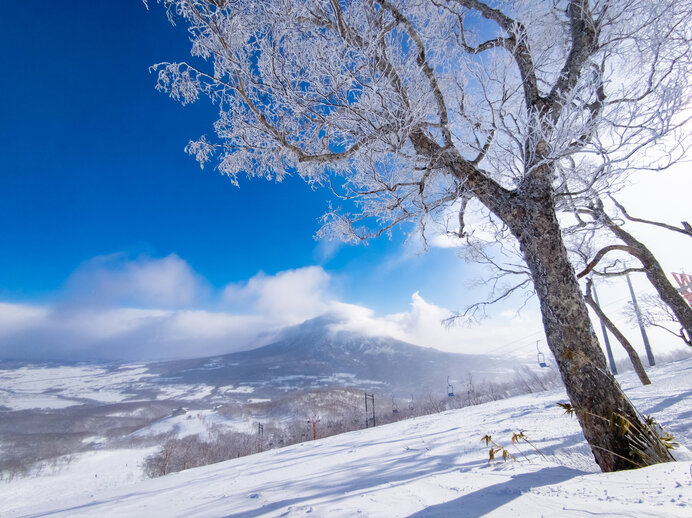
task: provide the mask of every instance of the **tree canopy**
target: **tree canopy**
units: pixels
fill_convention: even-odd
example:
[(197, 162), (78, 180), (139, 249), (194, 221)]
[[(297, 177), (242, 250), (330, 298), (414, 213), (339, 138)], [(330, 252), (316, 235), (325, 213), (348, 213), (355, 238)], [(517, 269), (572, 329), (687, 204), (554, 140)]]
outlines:
[[(219, 116), (213, 127), (217, 138), (201, 137), (186, 148), (203, 164), (213, 159), (221, 172), (236, 180), (239, 174), (277, 179), (296, 172), (311, 182), (327, 182), (330, 175), (338, 193), (359, 203), (357, 214), (329, 213), (324, 233), (351, 240), (365, 238), (393, 224), (412, 219), (422, 227), (442, 211), (462, 212), (468, 199), (482, 189), (492, 196), (505, 195), (536, 180), (544, 162), (556, 166), (548, 179), (558, 194), (610, 190), (634, 169), (662, 167), (681, 153), (678, 140), (672, 140), (674, 147), (652, 157), (651, 148), (663, 146), (662, 137), (675, 135), (683, 119), (678, 116), (688, 101), (687, 76), (689, 69), (689, 2), (636, 0), (584, 2), (481, 2), (477, 0), (359, 1), (183, 1), (167, 2), (171, 16), (183, 17), (189, 26), (193, 55), (205, 61), (158, 64), (158, 87), (186, 104), (205, 94), (218, 104)], [(464, 172), (450, 173), (449, 160), (458, 160)]]

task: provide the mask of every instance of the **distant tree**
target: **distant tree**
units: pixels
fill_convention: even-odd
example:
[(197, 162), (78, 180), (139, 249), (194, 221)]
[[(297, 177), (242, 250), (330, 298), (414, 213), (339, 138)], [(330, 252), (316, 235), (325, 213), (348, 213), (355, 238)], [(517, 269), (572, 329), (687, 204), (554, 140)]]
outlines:
[(151, 478), (163, 476), (174, 471), (173, 461), (178, 445), (178, 440), (172, 435), (166, 438), (158, 451), (147, 457), (143, 463), (142, 468), (145, 475)]
[[(682, 327), (680, 336), (684, 339), (692, 336), (692, 308), (670, 281), (658, 260), (648, 247), (622, 226), (622, 222), (615, 219), (607, 213), (601, 200), (596, 198), (586, 206), (575, 209), (578, 214), (589, 217), (590, 221), (581, 220), (577, 227), (589, 232), (593, 232), (604, 229), (617, 239), (618, 243), (612, 243), (599, 249), (587, 260), (584, 248), (579, 249), (587, 265), (576, 277), (581, 278), (592, 272), (598, 275), (607, 276), (619, 276), (635, 271), (645, 273), (650, 283), (656, 290), (660, 298), (667, 306)], [(640, 266), (632, 268), (626, 268), (616, 262), (609, 265), (609, 269), (596, 268), (610, 252), (623, 252), (636, 259)], [(685, 227), (681, 228), (640, 219), (634, 221), (646, 222), (690, 236)], [(611, 197), (617, 207), (624, 216), (631, 220), (624, 207)]]
[(639, 298), (638, 303), (640, 311), (638, 315), (630, 301), (625, 308), (625, 314), (630, 323), (637, 325), (640, 323), (646, 327), (653, 327), (665, 330), (677, 338), (679, 338), (688, 346), (692, 346), (692, 340), (689, 334), (685, 328), (681, 327), (678, 319), (671, 309), (659, 296), (651, 294), (647, 294)]
[(310, 183), (327, 183), (355, 209), (353, 213), (329, 210), (319, 234), (356, 242), (385, 233), (398, 224), (411, 221), (424, 237), (429, 226), (456, 214), (456, 236), (465, 237), (465, 212), (473, 207), (496, 225), (498, 240), (517, 243), (539, 300), (546, 336), (585, 436), (602, 471), (613, 471), (672, 459), (668, 451), (624, 395), (607, 368), (555, 216), (566, 198), (608, 192), (634, 170), (663, 168), (683, 152), (676, 138), (689, 94), (691, 0), (530, 0), (165, 0), (170, 16), (182, 18), (188, 25), (195, 62), (157, 64), (158, 87), (185, 104), (207, 95), (218, 105), (219, 117), (214, 126), (218, 139), (201, 138), (186, 147), (204, 166), (216, 154), (218, 169), (236, 182), (240, 174), (279, 180), (287, 174), (298, 174)]

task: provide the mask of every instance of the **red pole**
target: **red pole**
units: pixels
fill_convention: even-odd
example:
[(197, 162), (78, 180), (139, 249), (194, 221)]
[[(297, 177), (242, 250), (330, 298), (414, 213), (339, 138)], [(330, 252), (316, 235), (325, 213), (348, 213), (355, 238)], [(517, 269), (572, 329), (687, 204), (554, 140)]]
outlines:
[(313, 435), (313, 440), (316, 440), (317, 433), (316, 430), (316, 424), (317, 424), (315, 420), (312, 421)]

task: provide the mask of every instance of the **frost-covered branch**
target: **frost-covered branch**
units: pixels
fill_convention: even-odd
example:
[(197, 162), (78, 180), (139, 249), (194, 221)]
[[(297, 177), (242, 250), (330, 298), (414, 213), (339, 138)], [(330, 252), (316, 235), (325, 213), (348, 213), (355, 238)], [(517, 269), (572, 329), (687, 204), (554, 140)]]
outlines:
[(625, 314), (629, 321), (636, 325), (640, 322), (647, 327), (654, 327), (662, 329), (676, 337), (681, 339), (686, 345), (692, 346), (692, 336), (684, 327), (680, 327), (679, 321), (668, 305), (659, 297), (655, 295), (645, 295), (640, 297), (638, 306), (640, 311), (638, 316), (631, 303), (626, 306)]

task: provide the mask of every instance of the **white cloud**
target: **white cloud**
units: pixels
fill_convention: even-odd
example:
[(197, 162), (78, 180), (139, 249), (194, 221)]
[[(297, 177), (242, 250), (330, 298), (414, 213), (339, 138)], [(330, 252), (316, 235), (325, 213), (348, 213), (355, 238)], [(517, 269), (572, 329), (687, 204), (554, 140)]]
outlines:
[(47, 308), (38, 306), (4, 303), (0, 301), (0, 336), (16, 332), (30, 328), (45, 318), (48, 313)]
[[(441, 322), (451, 314), (448, 309), (426, 301), (419, 293), (413, 293), (408, 311), (378, 317), (370, 308), (338, 301), (331, 291), (331, 276), (319, 266), (312, 266), (268, 275), (260, 273), (243, 283), (226, 286), (216, 301), (203, 279), (182, 259), (172, 254), (166, 258), (129, 260), (120, 256), (94, 259), (82, 266), (70, 277), (64, 297), (49, 305), (0, 303), (0, 358), (61, 359), (118, 359), (133, 360), (207, 356), (229, 353), (270, 343), (284, 328), (327, 313), (338, 317), (332, 329), (353, 331), (372, 336), (390, 336), (413, 344), (459, 353), (536, 358), (536, 340), (541, 340), (541, 349), (548, 355), (536, 300), (518, 315), (509, 302), (495, 310), (494, 316), (475, 325), (445, 327)], [(598, 287), (604, 307), (614, 311), (613, 304), (627, 296), (621, 285), (618, 290)], [(657, 351), (680, 345), (673, 339), (651, 333)], [(638, 333), (624, 325), (637, 348)], [(623, 356), (615, 343), (616, 356)]]
[(327, 309), (328, 303), (332, 298), (329, 292), (330, 276), (320, 266), (312, 266), (280, 272), (272, 277), (260, 272), (242, 285), (233, 284), (226, 287), (223, 294), (223, 301), (234, 306), (241, 304), (251, 307), (254, 311), (271, 317), (277, 321), (289, 324), (294, 324), (319, 315)]
[(504, 315), (472, 325), (444, 325), (443, 321), (451, 315), (450, 310), (425, 301), (419, 293), (414, 293), (411, 298), (410, 311), (376, 317), (372, 311), (359, 306), (341, 304), (332, 310), (343, 319), (341, 323), (334, 326), (335, 330), (353, 331), (369, 335), (387, 335), (417, 345), (456, 353), (490, 355), (509, 355), (531, 359), (535, 356), (535, 341), (544, 337), (540, 321), (535, 312), (528, 308), (525, 313), (517, 315), (515, 311), (509, 311)]
[(185, 307), (199, 301), (206, 293), (208, 289), (203, 279), (183, 260), (174, 254), (161, 258), (141, 257), (133, 261), (123, 254), (96, 257), (81, 265), (67, 280), (67, 291), (73, 301), (95, 305), (127, 304), (145, 306), (170, 307)]
[(439, 248), (458, 248), (464, 245), (465, 242), (461, 239), (447, 233), (434, 235), (432, 238), (428, 240), (428, 244), (432, 247)]
[(125, 308), (72, 308), (67, 310), (59, 308), (52, 311), (44, 324), (56, 333), (79, 335), (85, 340), (94, 341), (105, 341), (134, 332), (156, 319), (166, 316), (168, 312), (160, 310)]
[[(63, 302), (48, 306), (33, 306), (17, 304), (0, 304), (0, 357), (20, 357), (66, 359), (100, 358), (111, 359), (138, 359), (201, 356), (233, 352), (269, 343), (281, 329), (327, 313), (337, 316), (340, 323), (334, 328), (360, 332), (364, 334), (390, 336), (419, 345), (460, 352), (483, 352), (476, 341), (468, 339), (479, 335), (473, 330), (457, 327), (445, 329), (440, 322), (449, 315), (449, 310), (426, 302), (417, 292), (412, 296), (411, 309), (406, 312), (378, 317), (368, 308), (339, 301), (330, 293), (331, 276), (320, 267), (314, 266), (281, 272), (274, 275), (258, 274), (242, 284), (226, 286), (221, 295), (223, 306), (215, 311), (172, 307), (171, 301), (192, 303), (205, 282), (178, 256), (156, 259), (124, 260), (113, 256), (90, 261), (71, 276), (68, 285), (69, 305)], [(181, 289), (172, 285), (177, 279), (183, 283)], [(85, 288), (90, 282), (95, 286), (90, 293)], [(133, 305), (121, 304), (124, 299)]]
[(338, 323), (331, 326), (334, 331), (347, 331), (360, 333), (369, 336), (389, 336), (403, 340), (404, 334), (398, 324), (385, 318), (379, 318), (375, 316), (375, 312), (368, 308), (358, 305), (348, 304), (341, 302), (333, 302), (329, 309), (329, 313), (337, 317)]
[(221, 298), (242, 311), (230, 311), (226, 307), (203, 311), (199, 306), (214, 306), (216, 302), (205, 281), (183, 260), (175, 255), (158, 259), (146, 257), (132, 260), (121, 254), (91, 259), (78, 268), (68, 279), (65, 290), (53, 305), (0, 304), (0, 358), (63, 359), (145, 359), (201, 356), (228, 353), (268, 343), (282, 327), (299, 323), (322, 313), (328, 308), (330, 276), (320, 267), (309, 267), (281, 272), (273, 276), (258, 274), (242, 285), (226, 287)]
[[(280, 326), (263, 315), (242, 316), (201, 310), (179, 310), (69, 306), (43, 307), (38, 310), (32, 306), (2, 303), (0, 307), (0, 358), (25, 358), (37, 360), (66, 359), (70, 360), (93, 359), (124, 359), (128, 360), (190, 357), (222, 354), (268, 343)], [(37, 315), (30, 322), (18, 327), (12, 320), (14, 315)]]

